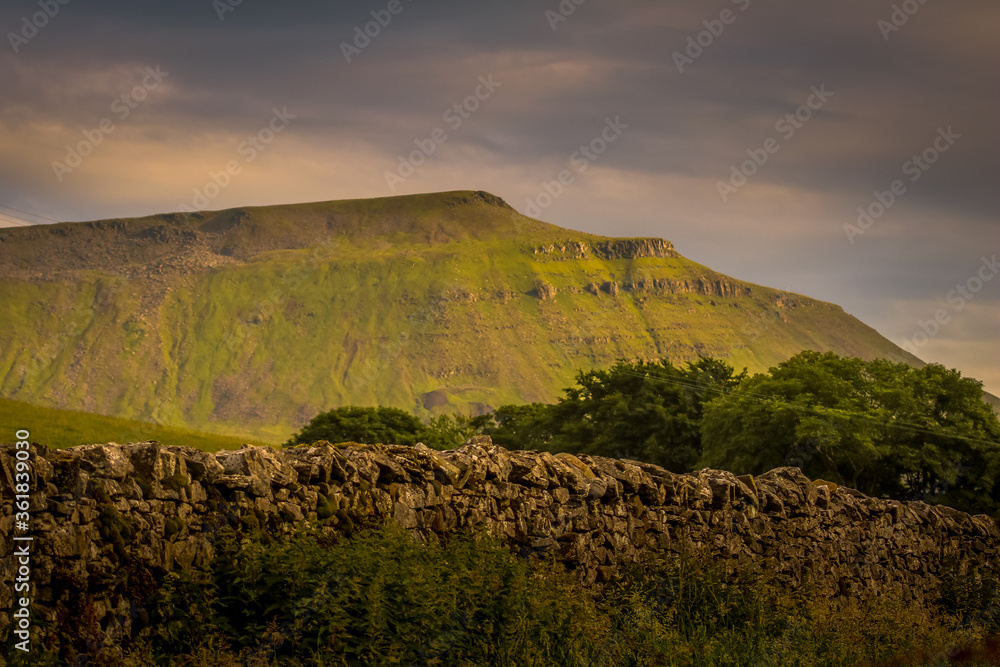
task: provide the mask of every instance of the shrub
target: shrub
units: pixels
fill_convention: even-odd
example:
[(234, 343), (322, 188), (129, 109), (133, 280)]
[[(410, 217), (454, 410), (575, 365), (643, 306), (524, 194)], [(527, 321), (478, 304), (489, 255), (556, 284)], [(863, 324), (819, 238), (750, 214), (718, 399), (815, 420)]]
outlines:
[[(600, 586), (586, 587), (558, 562), (521, 559), (491, 537), (466, 534), (442, 543), (421, 543), (396, 526), (359, 531), (350, 539), (325, 536), (312, 527), (287, 540), (265, 543), (223, 531), (211, 571), (168, 575), (155, 607), (159, 610), (143, 643), (129, 647), (129, 664), (365, 665), (370, 664), (469, 665), (636, 665), (748, 665), (776, 667), (786, 665), (924, 664), (943, 656), (946, 645), (982, 643), (995, 618), (978, 612), (995, 590), (987, 579), (947, 579), (941, 609), (879, 598), (864, 602), (828, 599), (805, 587), (793, 592), (759, 567), (735, 567), (702, 554), (664, 557), (621, 567), (620, 577)], [(986, 657), (970, 665), (990, 665)]]
[(377, 407), (358, 407), (348, 406), (334, 409), (317, 415), (297, 434), (284, 445), (310, 444), (323, 440), (335, 443), (350, 441), (368, 444), (388, 444), (413, 445), (429, 434), (427, 428), (413, 415), (397, 408)]
[(534, 569), (491, 538), (460, 537), (442, 544), (420, 544), (399, 528), (387, 526), (325, 548), (315, 532), (305, 532), (290, 540), (264, 546), (254, 541), (238, 544), (233, 541), (220, 545), (212, 576), (200, 573), (168, 580), (163, 596), (157, 648), (190, 653), (213, 636), (206, 628), (216, 628), (237, 650), (268, 661), (295, 657), (326, 664), (492, 664), (525, 665), (572, 664), (587, 657), (594, 637), (599, 637), (605, 625), (592, 601), (566, 572), (549, 565)]

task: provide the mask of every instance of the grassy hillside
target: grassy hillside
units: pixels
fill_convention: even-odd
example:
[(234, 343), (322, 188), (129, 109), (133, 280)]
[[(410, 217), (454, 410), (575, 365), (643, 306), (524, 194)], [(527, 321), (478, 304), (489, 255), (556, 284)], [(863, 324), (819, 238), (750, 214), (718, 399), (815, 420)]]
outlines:
[(668, 242), (657, 239), (612, 239), (570, 231), (524, 217), (488, 193), (453, 193), (294, 205), (5, 230), (0, 247), (0, 317), (9, 324), (0, 333), (0, 395), (34, 403), (280, 441), (319, 411), (344, 404), (396, 406), (426, 417), (443, 412), (479, 412), (505, 403), (554, 400), (579, 369), (608, 366), (618, 358), (682, 361), (709, 354), (758, 372), (804, 349), (920, 362), (835, 305), (729, 278), (679, 255)]
[(202, 433), (194, 431), (141, 422), (79, 412), (40, 407), (16, 401), (0, 399), (0, 421), (9, 432), (8, 438), (12, 439), (14, 430), (25, 429), (31, 433), (31, 440), (51, 448), (61, 448), (112, 441), (121, 443), (155, 440), (165, 445), (187, 446), (210, 452), (226, 449), (236, 449), (245, 443), (260, 445), (267, 443), (239, 438)]

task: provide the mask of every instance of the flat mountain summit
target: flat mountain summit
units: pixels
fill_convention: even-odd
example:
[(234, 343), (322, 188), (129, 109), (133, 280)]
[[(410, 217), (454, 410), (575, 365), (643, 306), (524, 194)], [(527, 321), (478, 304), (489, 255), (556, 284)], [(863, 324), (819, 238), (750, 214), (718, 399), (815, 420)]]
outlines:
[(347, 404), (396, 406), (427, 416), (448, 412), (478, 413), (506, 403), (555, 400), (579, 370), (610, 365), (619, 358), (684, 362), (700, 355), (721, 357), (739, 368), (761, 371), (806, 348), (848, 355), (923, 363), (835, 305), (734, 279), (686, 259), (666, 239), (610, 238), (565, 229), (520, 215), (497, 196), (484, 192), (458, 192), (235, 209), (5, 229), (0, 232), (0, 309), (6, 325), (0, 332), (0, 395), (22, 401), (279, 441), (320, 411)]
[(229, 209), (224, 211), (165, 214), (138, 218), (46, 225), (4, 230), (0, 235), (0, 277), (38, 278), (64, 272), (89, 269), (99, 262), (104, 271), (123, 273), (156, 273), (156, 269), (187, 272), (221, 264), (247, 261), (267, 251), (301, 249), (345, 239), (364, 241), (378, 237), (394, 243), (437, 244), (516, 234), (527, 224), (534, 230), (553, 226), (523, 218), (500, 198), (484, 192), (459, 192), (442, 194)]

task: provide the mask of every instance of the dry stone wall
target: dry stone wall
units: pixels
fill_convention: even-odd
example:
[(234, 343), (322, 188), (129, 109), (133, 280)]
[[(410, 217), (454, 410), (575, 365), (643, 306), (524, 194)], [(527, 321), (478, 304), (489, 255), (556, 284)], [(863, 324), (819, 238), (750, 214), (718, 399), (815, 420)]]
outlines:
[[(479, 436), (458, 449), (440, 453), (423, 447), (322, 445), (278, 450), (253, 446), (213, 454), (151, 442), (81, 446), (63, 451), (33, 447), (30, 575), (36, 631), (42, 634), (58, 627), (85, 597), (90, 618), (112, 642), (130, 635), (146, 621), (149, 596), (165, 573), (210, 562), (214, 541), (223, 527), (289, 532), (303, 520), (321, 521), (327, 529), (341, 531), (364, 519), (387, 518), (422, 537), (481, 525), (525, 553), (553, 553), (588, 582), (608, 580), (619, 564), (649, 555), (703, 548), (735, 565), (761, 561), (791, 587), (810, 582), (829, 596), (896, 595), (915, 602), (934, 595), (945, 567), (958, 567), (962, 573), (1000, 572), (1000, 527), (990, 518), (925, 504), (874, 499), (843, 487), (810, 481), (796, 468), (779, 468), (754, 478), (715, 470), (679, 475), (642, 462), (526, 451), (508, 451)], [(19, 567), (13, 554), (15, 477), (15, 450), (8, 445), (0, 451), (0, 487), (4, 500), (0, 528), (4, 553), (0, 563), (0, 635), (8, 637), (15, 598), (13, 583)]]

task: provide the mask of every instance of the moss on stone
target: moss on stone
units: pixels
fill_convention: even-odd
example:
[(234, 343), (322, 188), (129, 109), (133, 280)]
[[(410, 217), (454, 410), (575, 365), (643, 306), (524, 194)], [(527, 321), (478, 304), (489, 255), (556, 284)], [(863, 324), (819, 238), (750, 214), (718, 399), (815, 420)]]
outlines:
[(334, 493), (330, 493), (329, 495), (325, 496), (320, 493), (317, 504), (317, 517), (321, 520), (325, 520), (333, 516), (338, 509), (338, 504), (334, 497)]
[(140, 489), (144, 498), (152, 498), (153, 492), (152, 481), (149, 479), (138, 475), (132, 478)]
[(190, 485), (190, 481), (187, 476), (179, 472), (175, 473), (175, 474), (163, 479), (161, 483), (165, 488), (178, 492), (182, 489), (187, 489)]
[(372, 445), (365, 444), (352, 441), (333, 443), (333, 446), (339, 449), (352, 449), (365, 450), (370, 449)]
[(170, 538), (183, 530), (184, 526), (184, 522), (180, 519), (176, 517), (169, 517), (165, 520), (164, 529), (164, 538)]
[(105, 488), (103, 483), (97, 482), (95, 481), (92, 486), (93, 492), (93, 496), (99, 506), (108, 505), (112, 505), (111, 499)]
[(259, 531), (261, 527), (258, 519), (255, 514), (248, 514), (248, 515), (241, 517), (241, 524), (244, 529), (248, 531)]
[(818, 479), (813, 481), (814, 486), (818, 487), (821, 486), (827, 486), (832, 494), (834, 492), (840, 487), (837, 483), (821, 479)]
[(132, 521), (118, 512), (102, 484), (97, 484), (93, 488), (99, 514), (100, 532), (102, 537), (113, 545), (116, 554), (121, 558), (127, 557), (127, 544), (135, 534), (135, 527)]

